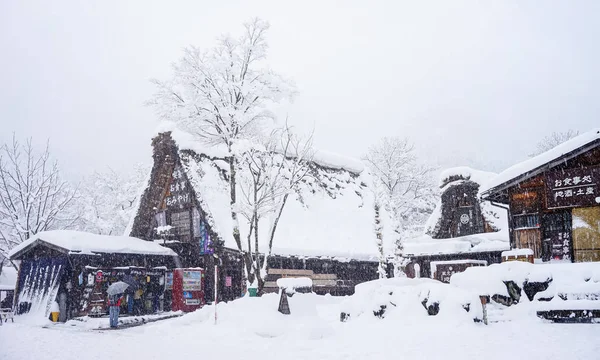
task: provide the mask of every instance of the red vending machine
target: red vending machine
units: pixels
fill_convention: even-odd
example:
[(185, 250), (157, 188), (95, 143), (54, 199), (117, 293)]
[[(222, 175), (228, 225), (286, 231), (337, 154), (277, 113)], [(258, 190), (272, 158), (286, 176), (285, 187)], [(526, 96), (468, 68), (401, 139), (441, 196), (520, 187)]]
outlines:
[(172, 311), (178, 311), (191, 312), (201, 307), (204, 303), (205, 270), (198, 268), (179, 268), (173, 270), (172, 305)]

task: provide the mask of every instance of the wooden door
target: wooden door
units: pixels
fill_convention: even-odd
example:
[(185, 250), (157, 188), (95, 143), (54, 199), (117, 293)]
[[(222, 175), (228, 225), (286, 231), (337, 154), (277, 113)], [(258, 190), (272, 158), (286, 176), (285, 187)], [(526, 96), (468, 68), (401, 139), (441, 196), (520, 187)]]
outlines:
[(576, 208), (572, 210), (573, 218), (572, 224), (573, 230), (573, 242), (574, 262), (587, 262), (600, 261), (600, 207), (590, 207), (588, 208)]
[(540, 258), (542, 254), (541, 238), (540, 229), (524, 229), (522, 230), (515, 230), (515, 236), (517, 248), (522, 249), (529, 249), (533, 250), (534, 254), (534, 258)]

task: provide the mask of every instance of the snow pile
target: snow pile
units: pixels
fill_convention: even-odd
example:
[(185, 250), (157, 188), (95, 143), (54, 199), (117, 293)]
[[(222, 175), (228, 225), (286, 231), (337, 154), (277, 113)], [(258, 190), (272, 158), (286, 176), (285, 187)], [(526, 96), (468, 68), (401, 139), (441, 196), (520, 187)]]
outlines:
[(428, 279), (391, 278), (375, 280), (357, 285), (353, 296), (349, 297), (341, 306), (342, 317), (351, 320), (364, 317), (369, 318), (373, 317), (388, 318), (403, 322), (422, 321), (429, 315), (435, 315), (446, 320), (464, 322), (482, 318), (482, 308), (479, 298), (475, 294), (451, 285)]
[(474, 267), (468, 268), (463, 272), (452, 275), (450, 284), (476, 293), (480, 295), (495, 295), (510, 296), (505, 282), (513, 281), (520, 289), (524, 289), (528, 283), (549, 283), (548, 288), (535, 293), (533, 299), (560, 299), (575, 300), (600, 299), (600, 263), (576, 263), (534, 264), (518, 261), (512, 261), (483, 267)]
[(510, 257), (527, 256), (534, 255), (534, 254), (533, 250), (529, 249), (511, 249), (513, 250), (503, 251), (501, 255), (503, 258), (506, 257)]
[(466, 166), (461, 166), (459, 167), (449, 168), (441, 172), (439, 178), (439, 187), (442, 188), (448, 184), (455, 181), (460, 180), (469, 180), (481, 185), (489, 181), (497, 175), (496, 173), (483, 171), (470, 168)]
[(287, 289), (292, 290), (302, 288), (312, 288), (313, 283), (311, 278), (303, 277), (296, 278), (281, 278), (277, 280), (277, 286), (281, 289)]
[(101, 235), (69, 230), (57, 230), (51, 231), (40, 232), (14, 248), (9, 253), (9, 258), (25, 249), (37, 243), (43, 242), (65, 250), (66, 252), (79, 254), (112, 253), (177, 256), (177, 254), (169, 248), (163, 247), (158, 244), (131, 237), (123, 236), (115, 236)]
[(208, 306), (180, 317), (122, 330), (85, 330), (85, 324), (73, 326), (51, 325), (46, 328), (25, 324), (21, 316), (16, 316), (14, 324), (10, 323), (0, 327), (1, 358), (15, 360), (52, 360), (58, 357), (62, 360), (135, 358), (156, 359), (185, 358), (200, 351), (207, 358), (242, 359), (251, 355), (267, 360), (285, 358), (290, 360), (309, 359), (339, 360), (372, 358), (441, 359), (449, 358), (499, 360), (516, 353), (518, 358), (563, 359), (596, 359), (598, 354), (598, 332), (589, 324), (571, 324), (567, 326), (558, 326), (545, 323), (532, 316), (526, 319), (517, 317), (513, 322), (492, 323), (488, 326), (473, 323), (470, 318), (449, 321), (443, 317), (443, 310), (436, 316), (423, 315), (424, 307), (418, 303), (418, 316), (411, 316), (395, 321), (381, 320), (371, 315), (340, 323), (340, 302), (343, 298), (310, 294), (297, 294), (288, 299), (292, 315), (283, 315), (277, 312), (279, 296), (273, 294), (257, 298), (244, 298), (217, 306), (218, 320), (215, 326), (214, 306)]
[(13, 290), (15, 289), (17, 278), (17, 270), (14, 268), (6, 265), (2, 267), (2, 271), (0, 274), (0, 291)]
[(434, 239), (429, 235), (424, 235), (406, 239), (404, 243), (404, 250), (406, 255), (411, 256), (438, 255), (446, 254), (469, 253), (495, 251), (501, 251), (510, 249), (508, 231), (504, 231), (484, 233), (446, 239)]
[(534, 157), (512, 166), (505, 170), (489, 181), (482, 185), (481, 192), (488, 192), (492, 189), (516, 178), (522, 175), (533, 171), (563, 156), (596, 140), (600, 139), (600, 128), (597, 128), (573, 138), (559, 145), (552, 149)]

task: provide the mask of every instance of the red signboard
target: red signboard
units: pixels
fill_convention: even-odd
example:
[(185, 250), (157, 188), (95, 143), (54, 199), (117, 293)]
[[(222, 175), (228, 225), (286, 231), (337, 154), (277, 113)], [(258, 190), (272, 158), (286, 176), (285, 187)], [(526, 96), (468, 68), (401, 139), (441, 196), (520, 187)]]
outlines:
[(201, 307), (204, 303), (204, 270), (196, 268), (194, 269), (183, 269), (179, 268), (173, 270), (172, 301), (172, 311), (178, 311), (191, 312)]
[(546, 196), (548, 209), (575, 207), (598, 206), (600, 203), (600, 196), (598, 183), (600, 182), (600, 168), (596, 167), (585, 167), (581, 168), (562, 170), (551, 172), (546, 174)]
[(232, 285), (232, 278), (231, 276), (227, 276), (226, 278), (225, 285), (227, 287), (231, 287)]
[(103, 274), (102, 271), (97, 271), (96, 276), (96, 282), (102, 282), (103, 278)]

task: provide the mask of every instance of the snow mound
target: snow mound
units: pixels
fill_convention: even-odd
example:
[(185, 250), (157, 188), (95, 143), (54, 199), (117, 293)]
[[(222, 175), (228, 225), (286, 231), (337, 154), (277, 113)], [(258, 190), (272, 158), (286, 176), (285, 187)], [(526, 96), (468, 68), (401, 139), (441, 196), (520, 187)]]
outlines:
[(509, 296), (505, 282), (512, 281), (522, 289), (526, 283), (542, 283), (550, 281), (547, 289), (539, 292), (535, 295), (535, 299), (547, 299), (559, 297), (578, 300), (600, 296), (600, 263), (575, 263), (535, 264), (518, 261), (510, 261), (499, 264), (495, 264), (485, 267), (474, 267), (468, 268), (463, 272), (452, 275), (450, 283), (460, 288), (482, 295), (497, 295)]
[(436, 317), (464, 322), (471, 322), (476, 319), (482, 319), (482, 308), (479, 298), (473, 293), (454, 286), (430, 279), (390, 278), (392, 279), (380, 279), (360, 284), (356, 286), (355, 294), (350, 297), (341, 305), (342, 317), (351, 320), (361, 318), (369, 318), (376, 317), (393, 319), (399, 321), (421, 321), (427, 318), (429, 314), (436, 315)]
[(313, 284), (312, 279), (304, 277), (300, 277), (298, 278), (282, 278), (278, 279), (276, 283), (279, 288), (289, 289), (294, 290), (292, 289), (305, 288), (312, 288)]

